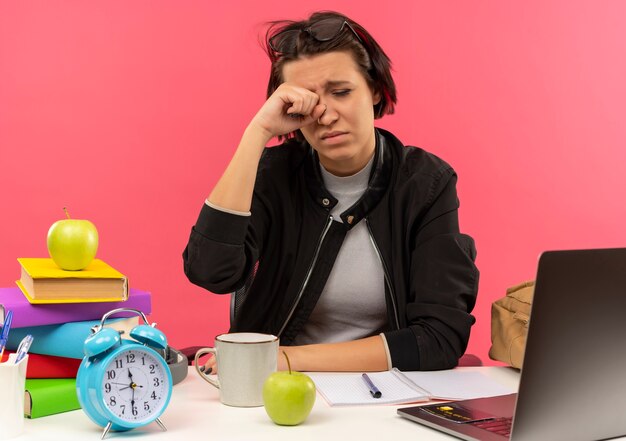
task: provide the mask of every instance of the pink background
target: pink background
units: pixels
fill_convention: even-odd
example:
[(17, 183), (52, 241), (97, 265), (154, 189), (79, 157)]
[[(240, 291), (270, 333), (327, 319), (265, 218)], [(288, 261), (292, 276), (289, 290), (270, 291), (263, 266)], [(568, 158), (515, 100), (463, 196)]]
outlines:
[[(292, 1), (80, 1), (0, 1), (0, 186), (2, 209), (0, 236), (0, 286), (11, 286), (20, 274), (16, 257), (47, 257), (45, 241), (48, 227), (63, 216), (62, 207), (67, 205), (73, 217), (93, 220), (101, 235), (98, 256), (128, 275), (133, 286), (153, 292), (153, 317), (175, 346), (206, 344), (228, 327), (228, 297), (212, 295), (190, 284), (183, 275), (181, 254), (201, 205), (234, 151), (243, 128), (263, 101), (269, 65), (257, 42), (264, 21), (279, 18), (304, 18), (312, 9)], [(409, 144), (421, 146), (443, 157), (458, 170), (462, 229), (476, 238), (481, 281), (474, 328), (469, 351), (488, 358), (490, 303), (511, 285), (534, 277), (538, 254), (545, 249), (625, 246), (626, 240), (624, 191), (626, 166), (626, 27), (626, 1), (555, 1), (505, 2), (404, 1), (376, 3), (337, 0), (316, 2), (316, 8), (341, 10), (368, 28), (393, 59), (399, 96), (396, 115), (377, 121)]]

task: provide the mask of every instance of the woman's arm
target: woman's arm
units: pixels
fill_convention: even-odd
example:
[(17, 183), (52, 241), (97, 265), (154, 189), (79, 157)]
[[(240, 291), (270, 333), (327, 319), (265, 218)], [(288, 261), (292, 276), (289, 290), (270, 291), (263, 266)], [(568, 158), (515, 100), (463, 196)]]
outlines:
[(412, 251), (409, 269), (409, 292), (405, 312), (408, 327), (384, 333), (394, 367), (403, 370), (433, 370), (454, 368), (466, 349), (472, 326), (475, 320), (471, 313), (475, 305), (478, 288), (479, 272), (474, 262), (476, 254), (474, 242), (471, 237), (459, 232), (458, 219), (458, 200), (456, 190), (456, 176), (452, 169), (448, 169), (439, 181), (435, 181), (434, 200), (420, 221), (420, 227), (412, 241), (415, 245)]
[[(238, 148), (225, 171), (208, 198), (209, 202), (218, 207), (248, 213), (250, 209), (259, 160), (266, 145), (273, 137), (287, 134), (313, 122), (321, 116), (325, 109), (324, 105), (318, 105), (319, 96), (309, 90), (283, 83), (268, 99), (254, 117), (244, 132)], [(297, 117), (289, 116), (292, 114), (302, 115)]]
[[(252, 216), (242, 216), (233, 212), (245, 213), (251, 211), (252, 202), (259, 162), (267, 143), (272, 137), (288, 133), (313, 122), (324, 112), (326, 106), (318, 105), (318, 96), (310, 91), (284, 83), (268, 99), (249, 124), (230, 163), (208, 198), (209, 204), (204, 204), (197, 221), (191, 232), (188, 243), (183, 253), (184, 271), (191, 282), (215, 293), (231, 292), (241, 285), (258, 258), (261, 251), (265, 228), (269, 220), (262, 204), (256, 205)], [(299, 117), (290, 117), (291, 113), (298, 113)]]
[(239, 145), (234, 155), (222, 176), (215, 186), (207, 200), (218, 207), (243, 212), (250, 212), (252, 198), (259, 160), (265, 147), (271, 136), (262, 129), (252, 123), (245, 130)]
[[(292, 369), (300, 371), (354, 371), (358, 372), (383, 371), (388, 369), (387, 355), (383, 338), (379, 335), (348, 342), (317, 344), (298, 346), (284, 346), (280, 348), (288, 354)], [(287, 365), (284, 356), (280, 352), (278, 360), (278, 370), (287, 370)]]

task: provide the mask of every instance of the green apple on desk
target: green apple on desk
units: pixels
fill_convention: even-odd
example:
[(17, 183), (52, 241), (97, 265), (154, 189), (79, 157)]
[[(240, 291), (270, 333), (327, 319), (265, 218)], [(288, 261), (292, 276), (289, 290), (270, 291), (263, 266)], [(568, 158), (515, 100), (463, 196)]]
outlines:
[(281, 371), (275, 372), (268, 377), (264, 384), (263, 391), (263, 397), (265, 409), (270, 418), (277, 424), (291, 426), (300, 424), (307, 418), (314, 404), (316, 396), (316, 388), (314, 383), (310, 377), (302, 373), (291, 370), (289, 359), (284, 351), (282, 352), (287, 360), (288, 367), (288, 371)]
[(96, 254), (98, 246), (98, 233), (96, 228), (93, 223), (87, 220), (71, 219), (65, 207), (64, 208), (67, 218), (56, 222), (50, 227), (47, 237), (47, 246), (50, 256), (53, 260), (61, 269), (74, 271), (85, 269), (94, 258)]

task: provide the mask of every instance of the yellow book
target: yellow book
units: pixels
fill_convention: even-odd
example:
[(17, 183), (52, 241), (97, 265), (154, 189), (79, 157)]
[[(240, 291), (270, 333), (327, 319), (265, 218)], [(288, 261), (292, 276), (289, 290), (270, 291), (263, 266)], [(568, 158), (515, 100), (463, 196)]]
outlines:
[(51, 258), (17, 258), (22, 268), (21, 277), (16, 283), (31, 304), (105, 302), (127, 301), (128, 295), (128, 280), (124, 275), (99, 259), (94, 259), (84, 270), (72, 271), (63, 270), (57, 266)]

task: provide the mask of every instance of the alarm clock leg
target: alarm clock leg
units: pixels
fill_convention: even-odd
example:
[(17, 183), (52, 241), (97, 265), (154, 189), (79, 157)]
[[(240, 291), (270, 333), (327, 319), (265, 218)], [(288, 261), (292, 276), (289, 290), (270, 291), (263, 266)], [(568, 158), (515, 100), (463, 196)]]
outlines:
[(159, 419), (161, 418), (156, 418), (155, 420), (157, 424), (161, 427), (163, 431), (167, 431), (167, 429), (163, 422)]
[(111, 428), (113, 423), (110, 420), (104, 429), (103, 433), (101, 437), (101, 439), (104, 439), (108, 433)]

